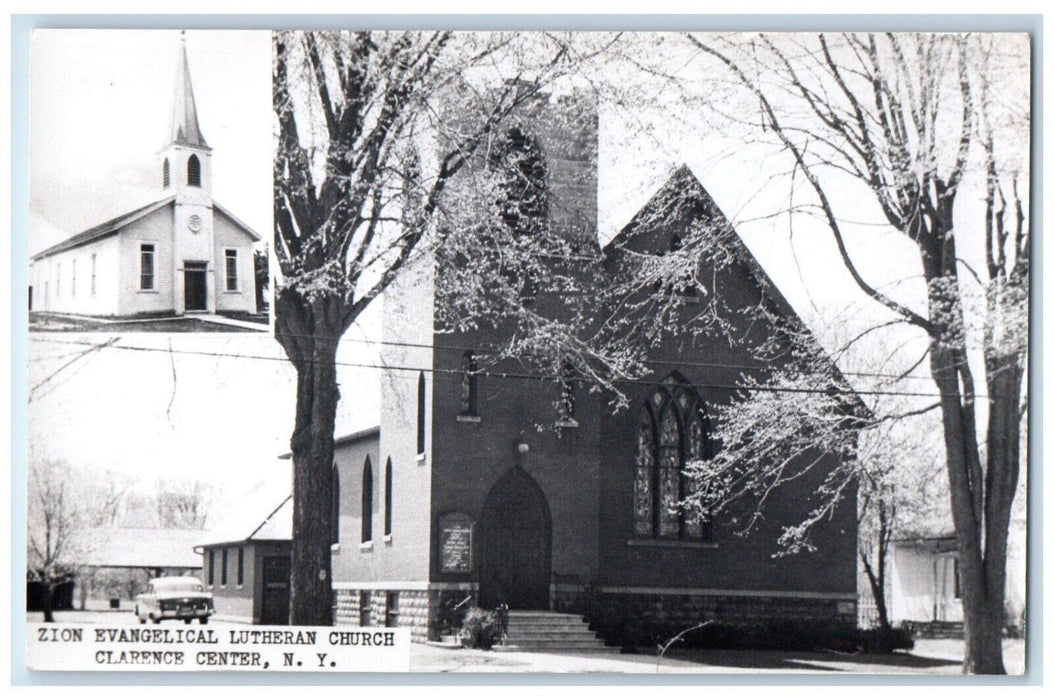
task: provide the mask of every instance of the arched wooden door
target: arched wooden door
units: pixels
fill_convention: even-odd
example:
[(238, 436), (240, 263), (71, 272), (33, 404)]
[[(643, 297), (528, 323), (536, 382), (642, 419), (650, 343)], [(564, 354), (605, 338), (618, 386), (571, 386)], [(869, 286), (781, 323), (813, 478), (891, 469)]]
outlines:
[(551, 568), (551, 520), (545, 496), (536, 482), (518, 466), (506, 473), (492, 488), (485, 501), (479, 524), (479, 564), (480, 606), (492, 609), (504, 602), (512, 609), (548, 609)]

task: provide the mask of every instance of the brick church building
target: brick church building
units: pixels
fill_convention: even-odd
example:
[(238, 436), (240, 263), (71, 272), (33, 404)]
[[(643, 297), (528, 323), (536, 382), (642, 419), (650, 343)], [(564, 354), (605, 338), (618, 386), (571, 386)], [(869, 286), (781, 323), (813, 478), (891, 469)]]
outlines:
[[(496, 330), (443, 333), (437, 331), (434, 268), (422, 265), (400, 278), (384, 297), (382, 395), (379, 431), (368, 431), (369, 442), (338, 440), (340, 540), (333, 557), (336, 624), (394, 624), (411, 627), (414, 640), (432, 639), (449, 630), (451, 611), (461, 604), (574, 613), (583, 616), (604, 638), (615, 641), (629, 628), (642, 632), (714, 617), (735, 623), (776, 619), (855, 623), (857, 529), (854, 497), (847, 497), (815, 531), (816, 552), (773, 558), (782, 527), (799, 522), (809, 510), (822, 472), (787, 485), (770, 497), (762, 524), (748, 537), (737, 536), (735, 523), (721, 517), (708, 522), (685, 516), (675, 507), (684, 487), (681, 466), (710, 448), (708, 419), (732, 398), (742, 365), (757, 365), (747, 349), (701, 335), (672, 336), (651, 349), (649, 375), (627, 387), (629, 407), (615, 411), (609, 395), (579, 389), (571, 402), (561, 401), (562, 382), (515, 378), (519, 364), (501, 361), (485, 374), (473, 372)], [(731, 226), (687, 166), (677, 170), (633, 220), (604, 247), (597, 241), (596, 109), (592, 119), (574, 131), (545, 120), (523, 120), (516, 126), (544, 158), (550, 196), (549, 227), (586, 242), (607, 274), (617, 274), (632, 256), (672, 250), (683, 231), (699, 224)], [(702, 259), (698, 275), (734, 309), (764, 304), (775, 313), (796, 320), (793, 310), (735, 234), (736, 259), (718, 268)], [(771, 330), (756, 320), (748, 334), (757, 341)], [(552, 100), (551, 109), (567, 108), (567, 97)]]

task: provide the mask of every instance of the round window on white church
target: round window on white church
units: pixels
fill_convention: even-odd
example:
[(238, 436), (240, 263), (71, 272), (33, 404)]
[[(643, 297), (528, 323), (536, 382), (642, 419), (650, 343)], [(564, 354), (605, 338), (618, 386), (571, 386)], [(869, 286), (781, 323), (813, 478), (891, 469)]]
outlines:
[(200, 216), (195, 214), (190, 216), (187, 221), (187, 226), (189, 230), (195, 233), (199, 232), (202, 227), (202, 220)]

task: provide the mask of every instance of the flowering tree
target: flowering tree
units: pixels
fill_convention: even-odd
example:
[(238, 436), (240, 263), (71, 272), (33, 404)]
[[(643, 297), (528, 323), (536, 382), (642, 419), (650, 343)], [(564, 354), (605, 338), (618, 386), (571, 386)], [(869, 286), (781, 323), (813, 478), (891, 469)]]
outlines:
[[(772, 141), (790, 160), (792, 188), (801, 180), (810, 200), (792, 212), (817, 217), (827, 226), (844, 266), (859, 290), (885, 312), (888, 324), (904, 324), (925, 338), (927, 366), (938, 396), (932, 408), (940, 414), (951, 509), (957, 537), (966, 633), (965, 673), (1003, 673), (1001, 638), (1005, 586), (1008, 525), (1021, 462), (1020, 443), (1024, 411), (1023, 386), (1027, 354), (1030, 223), (1027, 210), (1028, 173), (1028, 45), (1023, 36), (823, 34), (813, 36), (686, 37), (695, 48), (726, 71), (758, 112), (755, 137)], [(859, 203), (844, 207), (838, 196), (849, 182), (863, 183), (885, 225), (914, 244), (924, 286), (920, 298), (902, 299), (868, 282), (847, 246), (847, 226), (859, 212)], [(963, 220), (969, 184), (973, 184), (984, 204), (973, 220)], [(984, 268), (969, 265), (963, 254), (972, 247), (983, 249)], [(987, 389), (977, 390), (976, 374), (979, 367)]]
[(90, 550), (90, 543), (85, 540), (85, 531), (98, 517), (107, 515), (93, 508), (94, 502), (92, 485), (84, 480), (81, 474), (63, 462), (43, 461), (31, 463), (27, 503), (28, 519), (27, 563), (29, 578), (40, 582), (43, 594), (43, 613), (45, 622), (54, 622), (52, 598), (55, 586), (71, 577), (83, 562), (83, 558)]
[[(465, 34), (441, 32), (279, 32), (274, 35), (273, 103), (276, 129), (274, 176), (276, 251), (280, 272), (275, 297), (276, 336), (297, 372), (296, 415), (291, 444), (294, 472), (291, 623), (328, 625), (331, 621), (330, 542), (332, 509), (317, 507), (332, 500), (333, 433), (338, 399), (336, 353), (340, 338), (361, 313), (405, 271), (434, 263), (447, 271), (436, 294), (446, 301), (440, 322), (447, 327), (467, 328), (481, 319), (510, 323), (522, 332), (510, 335), (509, 346), (546, 350), (555, 344), (538, 338), (572, 337), (569, 324), (549, 323), (530, 307), (531, 289), (547, 288), (551, 268), (538, 262), (543, 255), (569, 251), (563, 238), (546, 235), (546, 207), (531, 149), (509, 128), (518, 112), (529, 109), (551, 85), (602, 52), (602, 44), (581, 50), (552, 34)], [(536, 233), (528, 244), (524, 232)]]

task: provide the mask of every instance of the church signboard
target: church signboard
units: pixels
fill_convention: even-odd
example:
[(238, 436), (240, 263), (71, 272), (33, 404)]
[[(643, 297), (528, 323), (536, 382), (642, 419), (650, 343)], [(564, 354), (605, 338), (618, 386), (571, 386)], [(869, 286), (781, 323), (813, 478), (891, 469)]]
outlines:
[(473, 521), (471, 517), (464, 513), (457, 512), (440, 515), (440, 553), (441, 569), (443, 573), (470, 573), (472, 569), (472, 547)]

